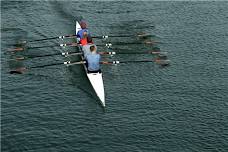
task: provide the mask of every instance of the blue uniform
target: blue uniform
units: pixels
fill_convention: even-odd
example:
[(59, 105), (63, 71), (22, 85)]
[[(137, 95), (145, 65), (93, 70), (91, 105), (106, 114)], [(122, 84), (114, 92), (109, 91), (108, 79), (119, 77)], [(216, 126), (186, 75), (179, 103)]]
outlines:
[(96, 71), (100, 70), (100, 61), (101, 57), (100, 54), (96, 54), (92, 53), (91, 54), (87, 54), (86, 58), (88, 65), (88, 70), (91, 71)]
[(83, 33), (86, 32), (87, 32), (89, 36), (89, 30), (87, 29), (81, 29), (83, 30), (79, 30), (77, 33), (77, 37), (81, 39), (83, 38)]

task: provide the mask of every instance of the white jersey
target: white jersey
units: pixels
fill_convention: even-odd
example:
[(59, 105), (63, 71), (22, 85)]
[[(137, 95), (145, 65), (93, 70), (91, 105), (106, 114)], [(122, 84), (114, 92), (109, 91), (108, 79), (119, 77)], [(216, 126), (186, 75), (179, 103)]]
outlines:
[(87, 55), (90, 54), (91, 54), (90, 47), (91, 46), (93, 45), (93, 47), (94, 45), (97, 51), (97, 46), (94, 44), (89, 43), (87, 44), (83, 46), (82, 45), (82, 49), (84, 53), (84, 55), (85, 59)]

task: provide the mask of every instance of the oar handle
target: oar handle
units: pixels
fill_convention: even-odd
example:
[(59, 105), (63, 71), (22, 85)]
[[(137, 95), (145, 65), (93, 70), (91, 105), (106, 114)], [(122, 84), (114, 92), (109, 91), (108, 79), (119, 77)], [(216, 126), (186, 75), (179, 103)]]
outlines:
[(80, 44), (76, 43), (67, 43), (63, 44), (58, 45), (62, 47), (69, 46), (78, 46)]
[(70, 56), (79, 55), (83, 54), (80, 52), (71, 52), (73, 53), (67, 52), (62, 53), (62, 55), (66, 57)]
[(85, 64), (86, 62), (87, 61), (83, 61), (75, 62), (67, 61), (63, 63), (67, 66), (77, 65), (81, 64)]
[(59, 36), (58, 38), (60, 39), (69, 38), (73, 38), (77, 36), (78, 35), (67, 35), (63, 36)]
[(108, 54), (109, 55), (115, 55), (117, 53), (115, 52), (98, 52), (98, 54), (104, 55)]

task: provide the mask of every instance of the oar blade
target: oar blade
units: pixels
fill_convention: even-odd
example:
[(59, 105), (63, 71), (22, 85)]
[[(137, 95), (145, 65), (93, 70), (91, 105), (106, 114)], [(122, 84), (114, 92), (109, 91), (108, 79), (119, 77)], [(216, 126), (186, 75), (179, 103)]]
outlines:
[(170, 65), (170, 60), (156, 59), (155, 62), (160, 65), (162, 66), (160, 67), (165, 67)]
[(17, 57), (13, 59), (9, 59), (12, 61), (21, 61), (27, 59), (24, 57)]
[(141, 39), (145, 39), (149, 38), (154, 37), (154, 35), (143, 33), (138, 33), (137, 36)]
[(25, 49), (21, 47), (16, 47), (18, 48), (9, 48), (8, 51), (15, 52), (20, 51), (24, 51)]
[(12, 70), (8, 73), (13, 74), (23, 74), (27, 69), (24, 67), (20, 68), (18, 68), (14, 70)]

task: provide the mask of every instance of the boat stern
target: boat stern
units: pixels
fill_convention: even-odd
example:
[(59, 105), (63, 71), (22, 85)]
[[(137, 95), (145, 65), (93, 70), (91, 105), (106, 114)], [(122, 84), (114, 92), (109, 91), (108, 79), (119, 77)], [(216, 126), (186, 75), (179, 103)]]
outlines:
[(88, 73), (87, 75), (90, 82), (92, 86), (93, 87), (96, 94), (100, 100), (103, 107), (105, 107), (105, 99), (104, 86), (103, 82), (102, 73)]

